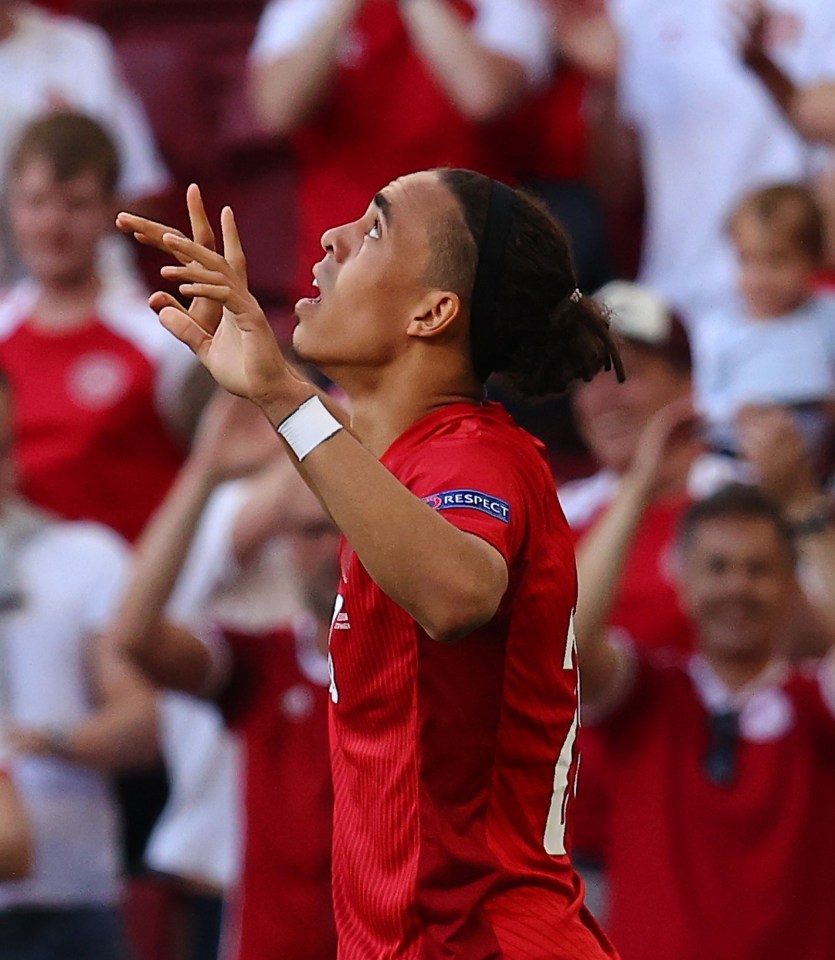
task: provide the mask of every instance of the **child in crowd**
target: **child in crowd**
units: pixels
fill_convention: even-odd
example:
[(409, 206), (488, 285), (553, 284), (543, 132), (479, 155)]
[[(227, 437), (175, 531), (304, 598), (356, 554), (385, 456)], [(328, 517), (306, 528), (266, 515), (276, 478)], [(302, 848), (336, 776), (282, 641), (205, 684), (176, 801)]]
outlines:
[(738, 451), (736, 420), (741, 410), (748, 405), (777, 404), (791, 408), (812, 452), (822, 451), (832, 425), (832, 402), (835, 395), (835, 295), (816, 290), (815, 279), (823, 267), (825, 243), (822, 213), (809, 190), (798, 185), (780, 184), (759, 189), (745, 196), (731, 216), (728, 229), (737, 253), (739, 301), (710, 317), (695, 332), (695, 381), (698, 406), (708, 422), (709, 439), (713, 447), (735, 455)]

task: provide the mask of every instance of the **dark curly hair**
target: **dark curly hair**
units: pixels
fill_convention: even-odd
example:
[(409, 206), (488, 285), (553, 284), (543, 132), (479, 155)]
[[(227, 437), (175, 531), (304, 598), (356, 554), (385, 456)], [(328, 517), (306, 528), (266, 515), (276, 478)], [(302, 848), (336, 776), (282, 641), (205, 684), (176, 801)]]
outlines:
[[(491, 335), (489, 370), (478, 372), (484, 380), (489, 373), (500, 374), (525, 398), (562, 393), (574, 379), (591, 380), (600, 370), (614, 368), (622, 381), (623, 370), (605, 309), (589, 298), (571, 296), (578, 287), (569, 245), (564, 229), (539, 201), (517, 190), (500, 277), (495, 278), (496, 320)], [(470, 306), (493, 181), (479, 173), (457, 169), (439, 169), (436, 173), (460, 204), (464, 220), (449, 218), (435, 225), (433, 239), (432, 282), (451, 287)]]

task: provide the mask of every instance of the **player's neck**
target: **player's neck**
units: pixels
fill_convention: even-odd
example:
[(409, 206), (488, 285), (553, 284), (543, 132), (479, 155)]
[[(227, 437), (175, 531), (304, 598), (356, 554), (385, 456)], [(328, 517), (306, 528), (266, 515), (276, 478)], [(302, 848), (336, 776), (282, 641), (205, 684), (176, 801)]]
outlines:
[(434, 411), (451, 404), (463, 402), (477, 404), (483, 399), (483, 389), (476, 383), (453, 377), (447, 382), (440, 378), (433, 384), (421, 384), (419, 389), (414, 388), (416, 381), (406, 377), (390, 377), (370, 388), (347, 389), (351, 402), (351, 425), (363, 444), (379, 458), (395, 440), (416, 422)]
[(41, 285), (33, 319), (36, 325), (48, 329), (66, 329), (85, 322), (93, 313), (101, 288), (100, 282), (95, 273), (63, 282), (49, 282)]

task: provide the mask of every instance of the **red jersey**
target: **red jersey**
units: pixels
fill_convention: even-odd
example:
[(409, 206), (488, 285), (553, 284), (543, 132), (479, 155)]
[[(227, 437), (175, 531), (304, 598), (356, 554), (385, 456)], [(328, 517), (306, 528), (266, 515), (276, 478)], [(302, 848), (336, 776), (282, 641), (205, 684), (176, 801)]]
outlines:
[(195, 361), (166, 333), (144, 301), (111, 293), (102, 296), (95, 315), (82, 325), (68, 330), (45, 330), (30, 321), (37, 298), (37, 287), (25, 282), (12, 289), (0, 303), (0, 367), (8, 377), (14, 398), (15, 455), (21, 491), (29, 500), (65, 518), (101, 522), (133, 541), (167, 492), (184, 458), (164, 420), (163, 408), (174, 399)]
[(603, 725), (613, 779), (610, 872), (610, 931), (625, 960), (830, 960), (835, 954), (835, 912), (832, 907), (835, 873), (835, 692), (824, 693), (821, 685), (833, 680), (781, 667), (761, 683), (741, 708), (735, 779), (724, 787), (707, 778), (702, 765), (711, 738), (708, 730), (709, 668), (697, 658), (688, 665), (641, 660), (627, 703)]
[(304, 625), (296, 629), (261, 635), (224, 634), (233, 655), (232, 680), (220, 703), (230, 727), (240, 734), (244, 749), (245, 780), (244, 789), (245, 833), (243, 866), (236, 906), (233, 940), (237, 942), (236, 960), (335, 960), (336, 944), (331, 895), (330, 856), (332, 808), (327, 733), (327, 664), (316, 647), (316, 624)]
[(559, 509), (543, 449), (497, 405), (454, 404), (422, 418), (395, 441), (381, 461), (405, 486), (457, 527), (485, 539), (506, 558), (509, 588), (493, 621), (455, 644), (437, 643), (375, 585), (347, 543), (342, 550), (342, 580), (331, 632), (332, 679), (331, 746), (335, 796), (334, 893), (341, 960), (430, 960), (455, 956), (459, 960), (549, 960), (612, 957), (611, 948), (584, 906), (582, 885), (565, 853), (565, 816), (574, 781), (577, 716), (576, 656), (570, 622), (577, 594), (571, 534)]

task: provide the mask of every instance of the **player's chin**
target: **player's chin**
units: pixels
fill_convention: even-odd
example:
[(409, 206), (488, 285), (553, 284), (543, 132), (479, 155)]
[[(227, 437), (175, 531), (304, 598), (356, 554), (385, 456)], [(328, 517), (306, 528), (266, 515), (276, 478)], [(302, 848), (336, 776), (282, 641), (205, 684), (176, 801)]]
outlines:
[(296, 314), (299, 322), (293, 331), (291, 340), (293, 348), (296, 354), (302, 361), (316, 365), (323, 359), (323, 348), (327, 345), (322, 343), (322, 338), (314, 326), (306, 322), (308, 318), (298, 312), (298, 304)]

